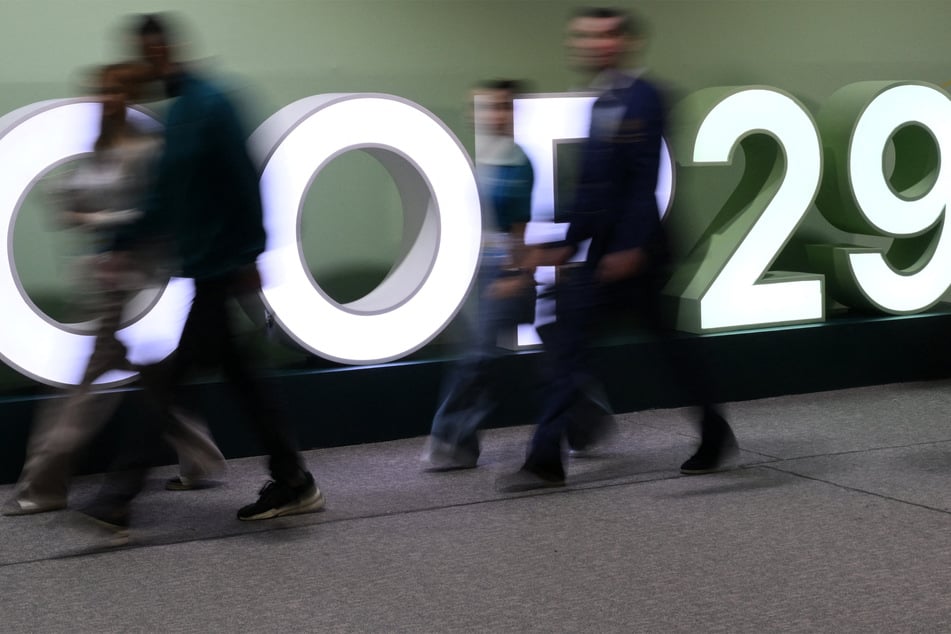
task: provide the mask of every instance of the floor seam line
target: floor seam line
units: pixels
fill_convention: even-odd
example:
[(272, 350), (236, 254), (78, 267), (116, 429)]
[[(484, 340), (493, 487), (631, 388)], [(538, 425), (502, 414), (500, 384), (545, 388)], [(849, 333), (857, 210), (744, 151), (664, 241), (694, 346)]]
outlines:
[[(352, 516), (297, 526), (283, 526), (239, 533), (229, 533), (199, 538), (145, 543), (141, 545), (111, 549), (82, 550), (22, 561), (0, 563), (0, 570), (16, 566), (142, 549), (238, 538), (268, 532), (309, 529), (318, 526), (413, 515), (421, 513), (470, 507), (514, 500), (561, 494), (570, 494), (593, 490), (598, 490), (696, 477), (667, 471), (637, 473), (636, 479), (615, 479), (588, 483), (582, 482), (564, 489), (548, 489), (516, 495), (388, 512)], [(951, 514), (951, 510), (943, 509), (888, 496), (803, 474), (783, 467), (783, 463), (816, 458), (840, 456), (893, 449), (900, 449), (947, 443), (951, 441), (928, 441), (902, 445), (784, 458), (741, 449), (744, 453), (767, 457), (769, 460), (740, 465), (717, 473), (759, 468), (764, 468), (796, 477), (821, 483), (854, 492), (946, 514)]]
[(332, 525), (358, 521), (396, 517), (443, 510), (448, 510), (551, 495), (570, 494), (642, 484), (649, 484), (686, 478), (696, 478), (694, 476), (677, 473), (666, 475), (655, 472), (659, 476), (633, 480), (611, 480), (600, 483), (580, 484), (562, 489), (546, 489), (501, 497), (382, 513), (346, 517), (297, 526), (282, 526), (237, 533), (229, 533), (193, 539), (186, 539), (146, 543), (115, 548), (77, 549), (72, 551), (29, 560), (5, 563), (0, 563), (0, 570), (16, 566), (71, 559), (159, 547), (232, 539), (269, 532), (303, 530), (325, 525)]
[(803, 479), (824, 484), (844, 490), (906, 505), (940, 513), (946, 515), (951, 515), (951, 510), (932, 506), (895, 497), (835, 482), (785, 469), (780, 468), (774, 465), (763, 465), (763, 468), (770, 469), (782, 473)]

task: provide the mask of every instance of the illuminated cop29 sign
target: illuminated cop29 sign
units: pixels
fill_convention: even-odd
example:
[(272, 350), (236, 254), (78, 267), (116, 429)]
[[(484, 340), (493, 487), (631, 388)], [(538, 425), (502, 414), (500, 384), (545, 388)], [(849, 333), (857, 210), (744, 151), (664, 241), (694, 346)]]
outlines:
[[(679, 328), (699, 332), (821, 321), (829, 301), (896, 314), (921, 312), (936, 303), (951, 285), (951, 244), (943, 218), (951, 186), (941, 158), (951, 152), (951, 100), (935, 86), (909, 82), (865, 82), (844, 87), (830, 98), (815, 120), (795, 98), (769, 87), (703, 89), (687, 98), (674, 112), (673, 153), (683, 171), (730, 165), (741, 147), (745, 162), (738, 185), (723, 207), (674, 205), (674, 167), (665, 145), (657, 194), (662, 213), (672, 208), (668, 222), (691, 229), (688, 253), (665, 292), (677, 302)], [(478, 263), (482, 222), (472, 165), (459, 141), (433, 114), (401, 98), (373, 93), (311, 96), (284, 107), (261, 125), (250, 141), (259, 161), (269, 249), (260, 262), (265, 282), (264, 301), (287, 334), (305, 348), (327, 358), (353, 364), (397, 359), (427, 343), (452, 319), (467, 294)], [(37, 179), (56, 165), (89, 151), (98, 125), (98, 105), (86, 101), (62, 100), (30, 105), (0, 118), (0, 224), (6, 232), (0, 264), (0, 294), (4, 308), (4, 326), (0, 331), (0, 357), (20, 371), (48, 384), (65, 385), (77, 382), (94, 339), (45, 316), (30, 301), (18, 279), (12, 251), (13, 226), (22, 201)], [(308, 271), (299, 240), (302, 200), (321, 169), (341, 153), (364, 150), (384, 166), (397, 186), (404, 209), (404, 236), (400, 256), (387, 278), (366, 296), (342, 305), (322, 293)], [(563, 232), (552, 221), (557, 142), (584, 137), (591, 96), (539, 95), (516, 103), (515, 136), (535, 165), (536, 181), (529, 240), (542, 241)], [(173, 279), (148, 311), (118, 333), (136, 363), (163, 357), (175, 347), (192, 293), (190, 281)], [(876, 236), (877, 244), (810, 244), (804, 265), (790, 272), (770, 271), (775, 260), (813, 206), (834, 226), (852, 235)], [(115, 371), (99, 380), (106, 385), (129, 377)], [(134, 113), (143, 124), (152, 121), (146, 113)]]

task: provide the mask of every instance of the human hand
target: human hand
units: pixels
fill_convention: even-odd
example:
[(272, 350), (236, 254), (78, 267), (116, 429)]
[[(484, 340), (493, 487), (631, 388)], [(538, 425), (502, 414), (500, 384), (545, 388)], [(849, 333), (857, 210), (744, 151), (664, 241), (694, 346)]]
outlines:
[(599, 260), (594, 279), (601, 283), (611, 283), (634, 277), (642, 271), (647, 261), (647, 256), (643, 249), (636, 248), (618, 251), (606, 254)]
[(524, 265), (525, 268), (533, 269), (542, 266), (558, 266), (565, 263), (574, 254), (575, 250), (569, 246), (562, 246), (549, 248), (539, 247), (533, 247), (529, 249), (525, 257), (526, 262)]
[(138, 219), (141, 215), (140, 211), (133, 209), (127, 209), (123, 210), (105, 210), (81, 214), (83, 223), (86, 227), (95, 229), (112, 227), (129, 224)]

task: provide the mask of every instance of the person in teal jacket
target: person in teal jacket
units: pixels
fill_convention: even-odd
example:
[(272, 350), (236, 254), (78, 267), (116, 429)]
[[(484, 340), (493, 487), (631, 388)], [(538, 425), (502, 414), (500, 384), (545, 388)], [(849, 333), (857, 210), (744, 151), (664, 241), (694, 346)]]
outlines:
[[(303, 462), (286, 419), (235, 342), (228, 304), (261, 290), (255, 259), (263, 252), (266, 240), (257, 171), (246, 147), (246, 137), (233, 103), (222, 90), (175, 60), (168, 26), (161, 16), (142, 16), (135, 34), (151, 76), (145, 79), (158, 79), (173, 102), (168, 112), (163, 153), (158, 161), (155, 185), (143, 206), (143, 219), (116, 237), (115, 254), (139, 241), (165, 238), (178, 260), (181, 276), (195, 279), (195, 295), (176, 351), (162, 363), (141, 368), (146, 391), (159, 403), (168, 400), (195, 366), (209, 364), (220, 367), (267, 452), (272, 480), (261, 491), (258, 501), (238, 510), (238, 520), (258, 520), (322, 509), (325, 500)], [(129, 507), (144, 485), (146, 454), (160, 430), (139, 431), (136, 440), (145, 444), (138, 450), (130, 445), (128, 463), (109, 477), (99, 496), (83, 513), (124, 537), (129, 524)], [(122, 256), (117, 254), (115, 266), (122, 266)]]
[(513, 80), (495, 80), (482, 83), (473, 93), (477, 151), (476, 164), (484, 220), (482, 255), (475, 290), (478, 294), (476, 319), (469, 326), (468, 345), (446, 381), (440, 406), (434, 416), (430, 436), (422, 457), (424, 469), (428, 471), (446, 471), (476, 467), (480, 451), (478, 432), (485, 425), (497, 403), (498, 377), (494, 376), (498, 361), (502, 356), (498, 343), (499, 335), (507, 329), (514, 330), (519, 323), (534, 321), (534, 289), (527, 284), (523, 292), (509, 297), (494, 297), (488, 291), (496, 281), (522, 275), (521, 261), (525, 253), (524, 235), (526, 223), (530, 220), (534, 172), (531, 162), (513, 137), (513, 101), (521, 89), (520, 82)]
[(145, 219), (117, 238), (118, 245), (147, 236), (166, 236), (174, 246), (183, 278), (210, 279), (253, 263), (264, 250), (266, 240), (257, 171), (246, 149), (246, 137), (234, 106), (225, 93), (213, 83), (179, 65), (165, 81), (167, 96), (175, 100), (168, 112), (165, 136), (165, 150), (159, 160), (156, 185), (148, 195), (144, 207)]

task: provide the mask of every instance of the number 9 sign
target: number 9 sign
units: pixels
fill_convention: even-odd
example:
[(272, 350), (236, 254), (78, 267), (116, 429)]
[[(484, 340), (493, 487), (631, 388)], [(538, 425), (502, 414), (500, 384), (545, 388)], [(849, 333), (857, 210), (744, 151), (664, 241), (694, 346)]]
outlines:
[[(814, 256), (826, 272), (836, 299), (850, 306), (875, 309), (894, 314), (920, 313), (938, 302), (951, 283), (951, 227), (944, 216), (951, 196), (951, 173), (942, 157), (951, 157), (951, 102), (944, 92), (925, 84), (865, 82), (846, 87), (834, 94), (819, 116), (820, 132), (828, 140), (824, 148), (830, 160), (817, 201), (818, 208), (833, 225), (853, 233), (883, 236), (891, 239), (887, 250), (820, 245), (812, 248)], [(883, 156), (890, 139), (894, 144), (894, 168), (889, 178), (883, 166)]]

